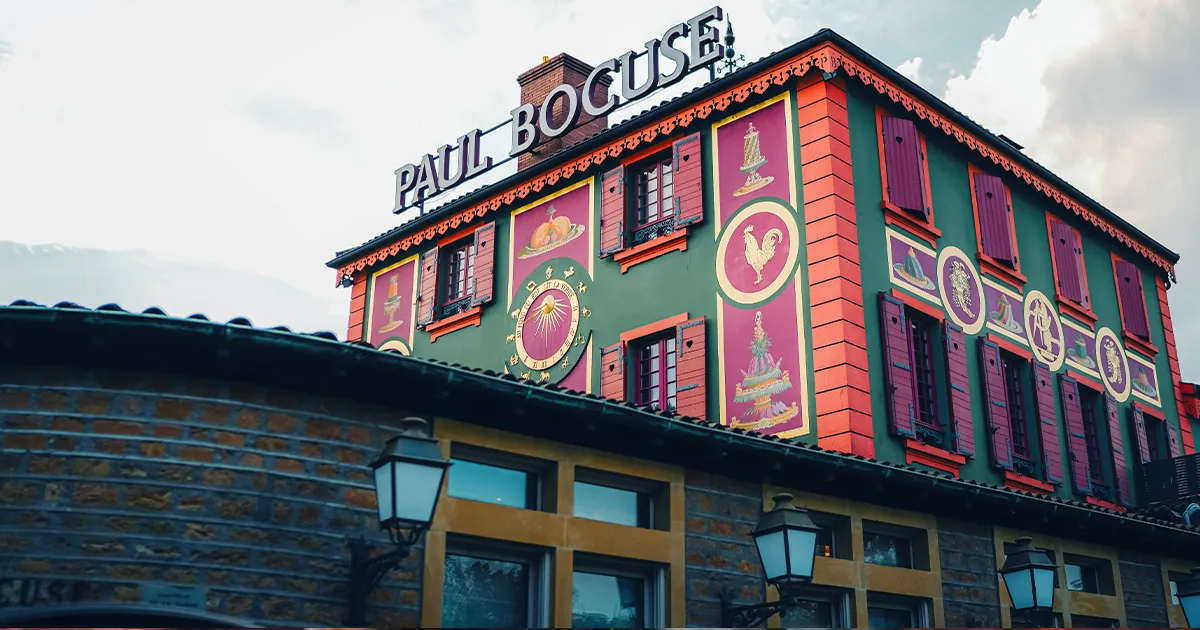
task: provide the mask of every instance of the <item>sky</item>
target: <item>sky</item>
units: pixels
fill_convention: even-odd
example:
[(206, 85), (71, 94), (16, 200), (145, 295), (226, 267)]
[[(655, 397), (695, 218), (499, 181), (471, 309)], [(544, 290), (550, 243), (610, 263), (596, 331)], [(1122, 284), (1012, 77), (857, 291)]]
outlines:
[[(93, 307), (110, 300), (134, 310), (156, 305), (175, 315), (202, 312), (222, 321), (243, 314), (257, 325), (345, 333), (349, 296), (324, 264), (334, 255), (395, 226), (393, 170), (473, 128), (499, 123), (518, 102), (517, 75), (561, 51), (594, 63), (616, 56), (713, 5), (711, 0), (581, 2), (576, 0), (460, 0), (417, 2), (358, 0), (176, 0), (0, 0), (0, 242), (0, 300), (75, 301)], [(737, 34), (736, 50), (752, 61), (828, 26), (987, 127), (1026, 146), (1025, 152), (1182, 256), (1171, 297), (1185, 379), (1200, 380), (1200, 336), (1187, 334), (1200, 319), (1199, 265), (1190, 260), (1190, 245), (1200, 240), (1200, 222), (1190, 220), (1190, 200), (1200, 192), (1200, 118), (1193, 114), (1200, 89), (1194, 80), (1200, 27), (1200, 3), (1192, 0), (795, 0), (720, 0)], [(616, 116), (617, 120), (704, 82), (698, 72), (681, 84)], [(490, 182), (512, 172), (510, 167), (490, 174)]]

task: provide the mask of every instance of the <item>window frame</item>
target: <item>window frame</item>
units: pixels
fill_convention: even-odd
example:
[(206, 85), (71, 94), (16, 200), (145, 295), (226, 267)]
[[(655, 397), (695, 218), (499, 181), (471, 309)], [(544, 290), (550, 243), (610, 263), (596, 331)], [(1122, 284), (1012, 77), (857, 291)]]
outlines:
[(993, 175), (969, 163), (968, 168), (969, 195), (973, 216), (977, 250), (977, 259), (980, 264), (980, 272), (990, 273), (995, 279), (1008, 285), (1015, 290), (1023, 293), (1023, 288), (1028, 280), (1021, 270), (1021, 266), (1017, 235), (1015, 228), (1015, 209), (1012, 203), (1011, 187), (1002, 181), (1005, 193), (1005, 201), (1011, 210), (1008, 214), (1008, 225), (1015, 259), (1015, 266), (1011, 267), (984, 252), (980, 214), (975, 192), (976, 175)]
[[(903, 118), (902, 116), (895, 116), (882, 107), (876, 106), (875, 110), (876, 132), (880, 170), (882, 195), (881, 208), (885, 214), (885, 224), (895, 226), (903, 229), (935, 249), (942, 233), (936, 226), (936, 217), (933, 204), (930, 182), (929, 155), (925, 134), (918, 128), (919, 150), (925, 156), (921, 164), (922, 176), (925, 198), (929, 206), (929, 220), (920, 218), (900, 208), (891, 202), (887, 172), (885, 143), (882, 136), (884, 117)], [(918, 120), (912, 120), (915, 126)]]
[[(572, 587), (574, 583), (574, 575), (579, 572), (620, 577), (632, 577), (644, 580), (644, 598), (645, 606), (643, 623), (651, 622), (639, 627), (658, 628), (665, 628), (667, 616), (667, 567), (654, 563), (585, 552), (575, 552), (572, 565)], [(574, 617), (574, 605), (571, 609), (572, 621)]]
[[(449, 533), (446, 537), (444, 556), (462, 556), (488, 560), (526, 564), (529, 568), (529, 578), (532, 583), (528, 586), (527, 619), (530, 628), (550, 627), (552, 623), (553, 591), (553, 550), (517, 543)], [(442, 613), (443, 619), (446, 603), (445, 575), (443, 572), (442, 585)]]
[(1054, 222), (1060, 223), (1073, 232), (1080, 246), (1080, 252), (1078, 256), (1078, 264), (1081, 270), (1080, 276), (1082, 294), (1087, 297), (1090, 305), (1090, 285), (1086, 265), (1086, 255), (1083, 251), (1083, 241), (1081, 232), (1064, 220), (1047, 211), (1046, 216), (1046, 222), (1048, 238), (1055, 288), (1056, 300), (1060, 309), (1091, 327), (1097, 323), (1098, 317), (1090, 307), (1064, 296), (1059, 289), (1059, 275), (1057, 255), (1055, 251), (1053, 230), (1051, 226)]

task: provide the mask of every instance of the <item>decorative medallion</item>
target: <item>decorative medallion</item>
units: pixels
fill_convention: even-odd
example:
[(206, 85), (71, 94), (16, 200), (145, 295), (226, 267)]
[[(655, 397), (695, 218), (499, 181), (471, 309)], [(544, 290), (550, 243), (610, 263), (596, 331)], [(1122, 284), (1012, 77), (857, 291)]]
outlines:
[(772, 342), (762, 326), (763, 313), (759, 310), (755, 315), (755, 323), (752, 342), (750, 347), (752, 356), (748, 370), (741, 370), (743, 381), (735, 386), (734, 403), (752, 403), (740, 417), (730, 417), (729, 427), (759, 431), (781, 424), (797, 416), (799, 412), (798, 404), (794, 402), (789, 406), (782, 402), (772, 400), (773, 396), (792, 388), (788, 371), (781, 369), (782, 359), (775, 360), (769, 351)]
[(799, 229), (794, 215), (788, 208), (776, 201), (765, 199), (749, 204), (730, 221), (722, 231), (716, 255), (716, 271), (718, 283), (725, 295), (734, 302), (745, 305), (757, 304), (774, 295), (792, 278), (797, 263), (799, 250)]
[(1125, 351), (1118, 336), (1110, 328), (1104, 327), (1098, 330), (1096, 334), (1096, 351), (1101, 379), (1107, 391), (1118, 402), (1125, 402), (1130, 396), (1132, 389), (1130, 370), (1126, 357)]
[(1143, 359), (1135, 353), (1129, 352), (1127, 356), (1131, 375), (1131, 385), (1133, 395), (1153, 405), (1161, 407), (1160, 393), (1157, 388), (1157, 376), (1155, 366), (1150, 362)]
[(892, 283), (905, 289), (936, 304), (940, 304), (938, 286), (932, 277), (937, 269), (937, 257), (933, 251), (899, 233), (889, 229), (886, 233), (889, 274)]
[(1096, 360), (1095, 335), (1090, 330), (1075, 324), (1067, 319), (1063, 319), (1066, 350), (1066, 362), (1072, 366), (1090, 375), (1099, 376), (1099, 367)]
[(743, 137), (744, 158), (742, 164), (739, 168), (739, 172), (748, 173), (745, 183), (732, 194), (736, 197), (745, 195), (755, 191), (769, 184), (775, 179), (772, 175), (764, 177), (758, 174), (758, 170), (767, 163), (767, 159), (761, 153), (759, 141), (759, 133), (752, 122), (748, 124), (747, 134)]
[(986, 307), (981, 277), (968, 257), (958, 247), (948, 246), (941, 251), (937, 264), (940, 295), (947, 314), (954, 323), (962, 327), (964, 334), (975, 335), (985, 326)]
[(1027, 340), (1035, 358), (1046, 364), (1052, 372), (1060, 369), (1066, 356), (1063, 326), (1054, 304), (1042, 292), (1035, 290), (1027, 294), (1024, 301), (1024, 322)]
[(565, 278), (578, 275), (579, 271), (561, 263), (563, 259), (554, 259), (530, 272), (530, 277), (538, 280), (529, 280), (525, 288), (527, 292), (514, 314), (514, 332), (506, 336), (506, 343), (514, 346), (507, 358), (505, 371), (530, 375), (533, 380), (558, 382), (578, 364), (590, 338), (590, 309), (581, 304), (581, 296), (586, 290), (588, 280), (576, 280), (574, 285)]
[(554, 217), (556, 210), (552, 205), (547, 210), (548, 219), (536, 228), (528, 243), (517, 253), (517, 257), (525, 259), (540, 255), (555, 249), (573, 240), (584, 232), (584, 226), (579, 224), (573, 224), (569, 218), (564, 216)]

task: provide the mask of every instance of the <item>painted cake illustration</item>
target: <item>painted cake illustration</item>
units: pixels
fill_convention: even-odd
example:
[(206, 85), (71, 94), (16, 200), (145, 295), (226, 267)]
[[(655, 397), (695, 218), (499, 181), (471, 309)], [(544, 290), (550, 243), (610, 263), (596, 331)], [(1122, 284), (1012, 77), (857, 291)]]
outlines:
[(1151, 398), (1157, 398), (1158, 394), (1153, 384), (1151, 383), (1146, 371), (1139, 370), (1136, 379), (1132, 382), (1132, 387), (1139, 392)]
[(584, 232), (584, 226), (579, 224), (572, 224), (569, 218), (564, 216), (554, 217), (556, 210), (552, 205), (547, 211), (548, 219), (537, 227), (531, 237), (530, 242), (517, 253), (518, 258), (527, 259), (548, 252), (573, 240)]
[(769, 184), (773, 181), (773, 176), (764, 177), (758, 174), (758, 170), (767, 163), (767, 159), (761, 154), (758, 131), (751, 122), (744, 138), (744, 154), (743, 163), (739, 168), (739, 172), (748, 173), (745, 183), (733, 193), (734, 197), (748, 194)]
[(1015, 334), (1024, 334), (1024, 330), (1021, 324), (1014, 316), (1011, 303), (1005, 294), (1000, 292), (996, 310), (988, 313), (988, 320), (997, 326)]
[(792, 388), (788, 372), (780, 367), (781, 361), (773, 358), (769, 351), (771, 342), (762, 325), (762, 314), (759, 310), (755, 316), (754, 338), (750, 348), (752, 356), (749, 370), (740, 370), (743, 375), (742, 383), (735, 385), (734, 403), (754, 403), (740, 418), (731, 418), (730, 426), (750, 430), (762, 430), (785, 422), (798, 415), (799, 409), (795, 402), (789, 406), (782, 402), (772, 400), (773, 396)]
[(1066, 353), (1068, 358), (1073, 362), (1089, 369), (1096, 370), (1097, 366), (1096, 362), (1088, 355), (1086, 338), (1083, 334), (1075, 333), (1073, 347), (1067, 349)]
[(936, 290), (936, 286), (933, 281), (926, 276), (920, 263), (916, 258), (914, 249), (910, 246), (904, 261), (893, 265), (893, 272), (909, 283), (919, 288), (931, 291)]

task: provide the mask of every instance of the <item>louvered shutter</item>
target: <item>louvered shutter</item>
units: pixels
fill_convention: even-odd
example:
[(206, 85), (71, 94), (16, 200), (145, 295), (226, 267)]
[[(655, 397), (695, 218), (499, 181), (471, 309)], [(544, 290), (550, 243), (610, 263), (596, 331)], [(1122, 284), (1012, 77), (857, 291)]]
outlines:
[(986, 412), (988, 423), (989, 441), (992, 465), (1004, 470), (1012, 470), (1011, 434), (1010, 413), (1008, 406), (1006, 382), (998, 344), (980, 337), (979, 344)]
[(606, 172), (601, 178), (601, 203), (600, 248), (599, 257), (604, 258), (625, 248), (625, 220), (626, 212), (624, 167), (619, 167)]
[(1118, 289), (1121, 301), (1124, 331), (1148, 340), (1149, 334), (1144, 302), (1144, 295), (1140, 273), (1136, 265), (1125, 261), (1117, 260), (1115, 264), (1117, 273)]
[(1145, 421), (1145, 415), (1136, 405), (1130, 406), (1130, 414), (1132, 419), (1133, 431), (1140, 463), (1144, 464), (1151, 461), (1150, 450)]
[(705, 317), (699, 317), (679, 325), (676, 330), (676, 380), (677, 412), (685, 416), (706, 419), (706, 354)]
[(953, 448), (955, 453), (970, 457), (974, 457), (975, 447), (969, 385), (969, 372), (966, 355), (964, 334), (960, 326), (948, 321), (943, 324), (943, 337), (945, 352), (947, 378), (950, 389), (950, 402), (951, 420), (950, 425), (953, 435)]
[(1122, 505), (1131, 506), (1131, 496), (1127, 465), (1123, 444), (1119, 409), (1116, 400), (1110, 395), (1105, 396), (1105, 412), (1108, 425), (1109, 439), (1112, 452), (1114, 475), (1116, 479), (1117, 502)]
[(1084, 494), (1091, 494), (1092, 490), (1083, 415), (1079, 395), (1079, 388), (1076, 380), (1064, 374), (1059, 374), (1061, 400), (1068, 436), (1068, 442), (1071, 465), (1072, 480), (1075, 491)]
[(1081, 278), (1081, 261), (1078, 254), (1079, 249), (1075, 232), (1067, 224), (1053, 218), (1050, 222), (1050, 228), (1059, 292), (1062, 296), (1081, 304), (1084, 302)]
[(925, 198), (924, 179), (924, 156), (920, 147), (919, 137), (914, 122), (910, 120), (883, 116), (882, 121), (882, 136), (887, 176), (888, 196), (891, 203), (923, 220), (929, 220), (931, 214), (929, 201)]
[(1181, 456), (1181, 446), (1177, 430), (1168, 423), (1164, 422), (1167, 430), (1168, 444), (1169, 453), (1171, 458), (1175, 458)]
[(1056, 485), (1062, 484), (1062, 471), (1061, 448), (1058, 429), (1052, 374), (1046, 365), (1034, 361), (1033, 374), (1037, 404), (1038, 423), (1043, 459), (1043, 477), (1046, 482)]
[(421, 255), (420, 292), (418, 299), (417, 320), (417, 326), (424, 326), (434, 321), (437, 295), (438, 273), (438, 265), (439, 247), (434, 247)]
[(696, 133), (678, 140), (673, 144), (672, 157), (672, 186), (673, 190), (676, 227), (682, 227), (703, 221), (704, 216), (703, 193), (702, 142), (700, 134)]
[(1012, 233), (1010, 227), (1010, 211), (1004, 185), (999, 177), (983, 173), (976, 173), (974, 179), (975, 194), (982, 244), (984, 253), (999, 261), (1005, 262), (1015, 267), (1017, 264), (1016, 247), (1012, 240)]
[(494, 287), (495, 243), (495, 221), (481, 226), (474, 233), (475, 256), (473, 266), (474, 289), (471, 304), (475, 306), (489, 302), (493, 299)]
[(626, 348), (625, 343), (621, 342), (601, 349), (601, 396), (619, 402), (627, 402), (626, 393), (626, 381), (625, 356)]
[(915, 395), (913, 380), (912, 358), (910, 353), (907, 332), (907, 324), (903, 303), (887, 293), (880, 293), (881, 334), (884, 345), (884, 358), (886, 367), (884, 371), (887, 390), (890, 427), (893, 434), (899, 436), (914, 437)]

